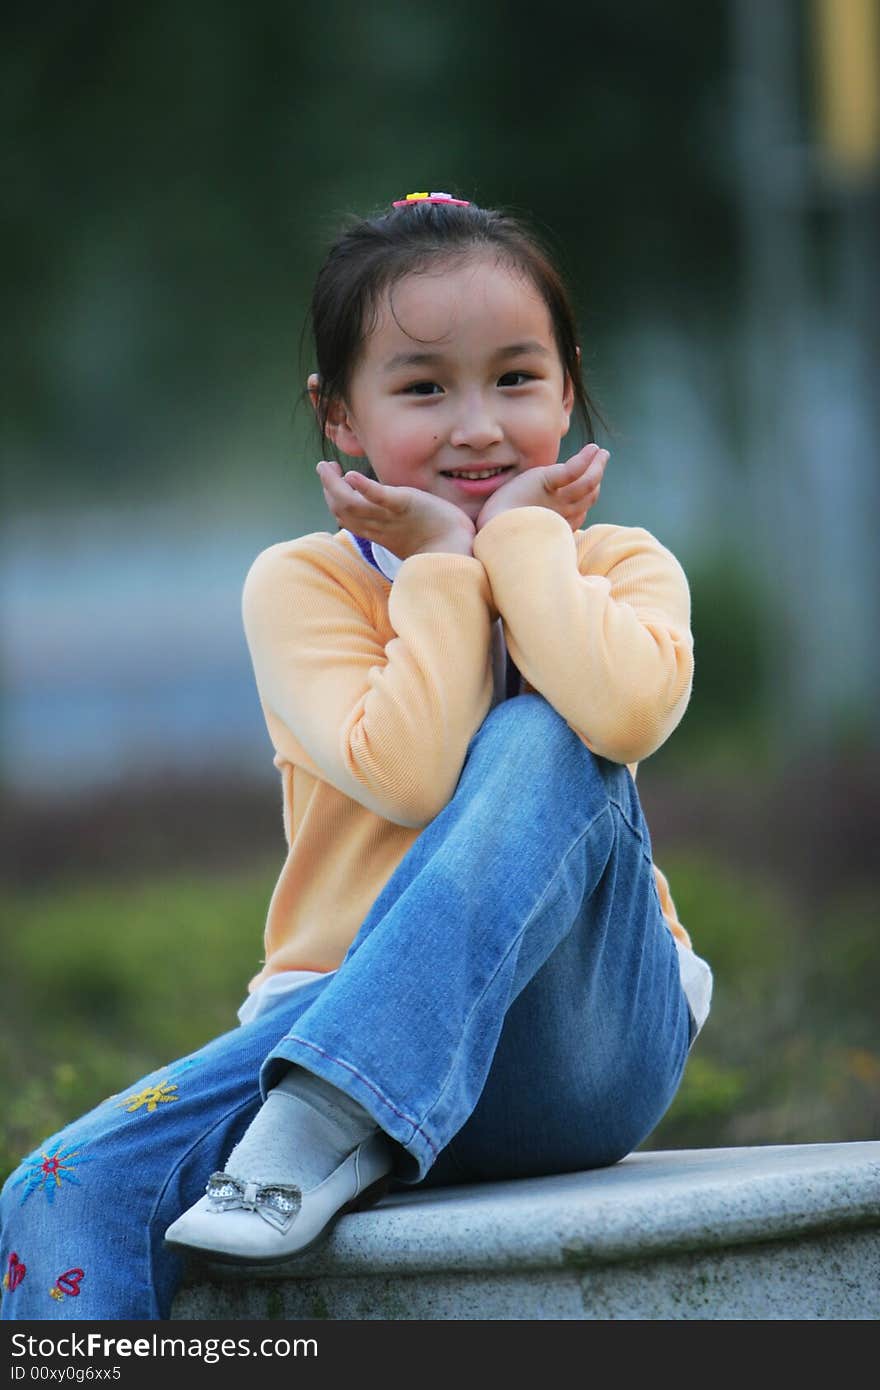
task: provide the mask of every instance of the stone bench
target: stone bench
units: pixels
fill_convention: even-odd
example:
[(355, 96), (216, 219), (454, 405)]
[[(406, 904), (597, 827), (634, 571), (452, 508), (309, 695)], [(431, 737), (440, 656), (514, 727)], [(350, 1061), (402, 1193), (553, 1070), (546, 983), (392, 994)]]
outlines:
[(880, 1316), (880, 1141), (635, 1153), (610, 1169), (545, 1178), (393, 1193), (372, 1210), (342, 1217), (322, 1248), (270, 1273), (194, 1264), (174, 1306), (174, 1319), (338, 1319), (342, 1320), (583, 1319), (874, 1319)]

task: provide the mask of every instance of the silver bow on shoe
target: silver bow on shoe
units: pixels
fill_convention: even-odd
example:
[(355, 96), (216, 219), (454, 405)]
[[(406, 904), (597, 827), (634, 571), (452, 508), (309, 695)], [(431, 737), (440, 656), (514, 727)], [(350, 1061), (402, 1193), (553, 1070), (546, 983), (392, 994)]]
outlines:
[(220, 1261), (254, 1265), (277, 1265), (302, 1254), (326, 1236), (333, 1222), (344, 1213), (360, 1210), (378, 1200), (387, 1188), (393, 1168), (392, 1149), (385, 1133), (377, 1131), (348, 1154), (328, 1176), (305, 1192), (293, 1184), (244, 1182), (223, 1171), (211, 1175), (205, 1194), (169, 1226), (164, 1235), (168, 1245)]
[(216, 1172), (207, 1180), (206, 1193), (210, 1209), (215, 1212), (223, 1212), (238, 1208), (255, 1212), (271, 1225), (281, 1231), (285, 1230), (300, 1210), (302, 1203), (302, 1191), (295, 1185), (272, 1184), (262, 1186), (254, 1182), (243, 1183), (224, 1172)]

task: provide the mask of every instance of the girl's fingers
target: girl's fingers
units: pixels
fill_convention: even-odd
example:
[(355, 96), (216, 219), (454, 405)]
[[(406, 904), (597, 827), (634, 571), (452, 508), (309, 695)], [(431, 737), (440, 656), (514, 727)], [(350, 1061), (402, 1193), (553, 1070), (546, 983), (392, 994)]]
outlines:
[(351, 470), (344, 475), (344, 482), (360, 495), (373, 500), (379, 500), (380, 496), (384, 501), (385, 487), (374, 480), (355, 470)]
[(558, 486), (567, 480), (580, 475), (585, 464), (580, 453), (568, 459), (558, 461), (548, 469), (549, 479)]
[(574, 479), (575, 483), (582, 482), (588, 486), (597, 485), (601, 482), (610, 456), (606, 450), (598, 450), (579, 479)]
[(334, 461), (323, 461), (316, 467), (322, 486), (326, 493), (333, 497), (339, 502), (349, 503), (366, 500), (366, 490), (361, 491), (355, 481), (363, 476), (354, 471), (343, 473), (341, 466)]
[(399, 515), (406, 511), (408, 503), (403, 489), (388, 486), (357, 472), (351, 472), (345, 475), (345, 479), (361, 498), (373, 504), (387, 514)]
[(608, 456), (607, 451), (603, 450), (596, 444), (592, 442), (585, 446), (567, 461), (576, 474), (582, 472), (587, 468), (601, 455)]
[(342, 470), (340, 464), (334, 460), (320, 460), (316, 467), (316, 471), (323, 482), (329, 476), (342, 477)]
[[(551, 479), (551, 489), (561, 495), (574, 497), (582, 490), (586, 490), (601, 482), (609, 457), (608, 452), (599, 450), (584, 466), (583, 460), (577, 469), (573, 473), (569, 467), (576, 460), (568, 460), (566, 467), (567, 471), (559, 476), (555, 482)], [(582, 456), (578, 455), (574, 458), (580, 460)]]
[(374, 504), (353, 489), (338, 475), (324, 473), (320, 478), (326, 504), (331, 513), (341, 525), (353, 524), (360, 525), (363, 519), (374, 514), (377, 510)]
[(353, 470), (345, 473), (340, 464), (335, 461), (322, 460), (318, 463), (316, 471), (323, 486), (333, 486), (341, 483), (345, 488), (351, 488), (354, 480), (360, 479), (364, 476)]
[(347, 480), (351, 479), (352, 484), (360, 496), (373, 502), (383, 515), (389, 518), (399, 518), (419, 515), (424, 509), (426, 505), (435, 506), (436, 502), (430, 495), (412, 487), (387, 485), (359, 473), (345, 475)]
[(562, 503), (576, 502), (592, 494), (598, 493), (601, 485), (601, 478), (586, 478), (577, 480), (571, 484), (557, 491), (555, 495)]
[(586, 476), (601, 476), (610, 456), (607, 450), (603, 450), (591, 443), (569, 459), (558, 462), (547, 470), (547, 484), (554, 490), (560, 489), (578, 481)]
[(340, 525), (356, 527), (361, 533), (368, 534), (368, 528), (377, 525), (381, 527), (407, 510), (401, 489), (390, 488), (354, 470), (344, 473), (338, 465), (334, 464), (327, 468), (324, 460), (317, 468), (328, 507)]
[(356, 470), (350, 470), (344, 474), (344, 482), (359, 492), (362, 488), (365, 493), (369, 491), (371, 487), (376, 485), (365, 475)]

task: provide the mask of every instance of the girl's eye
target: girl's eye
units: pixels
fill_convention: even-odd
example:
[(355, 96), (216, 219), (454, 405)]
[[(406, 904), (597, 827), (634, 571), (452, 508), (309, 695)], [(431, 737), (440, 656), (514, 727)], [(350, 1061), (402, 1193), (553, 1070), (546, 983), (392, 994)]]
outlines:
[(429, 381), (420, 381), (411, 384), (404, 389), (404, 394), (412, 394), (422, 396), (428, 396), (442, 391), (437, 383)]
[(502, 387), (515, 387), (523, 385), (533, 379), (529, 373), (518, 371), (512, 371), (504, 374), (499, 380), (498, 385)]

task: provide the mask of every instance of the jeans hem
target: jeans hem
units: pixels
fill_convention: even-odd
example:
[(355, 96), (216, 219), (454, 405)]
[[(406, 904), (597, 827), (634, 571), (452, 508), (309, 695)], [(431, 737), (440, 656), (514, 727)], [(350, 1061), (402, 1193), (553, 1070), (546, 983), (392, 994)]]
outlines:
[(264, 1064), (264, 1071), (274, 1060), (283, 1059), (316, 1075), (339, 1089), (366, 1109), (383, 1131), (399, 1144), (418, 1163), (418, 1181), (427, 1173), (439, 1154), (440, 1148), (414, 1120), (403, 1112), (351, 1064), (323, 1050), (319, 1046), (304, 1039), (288, 1035), (274, 1049)]

